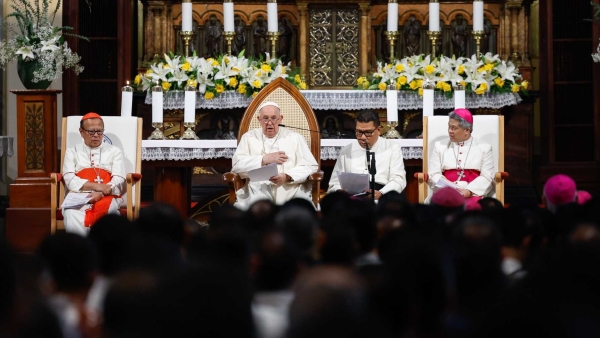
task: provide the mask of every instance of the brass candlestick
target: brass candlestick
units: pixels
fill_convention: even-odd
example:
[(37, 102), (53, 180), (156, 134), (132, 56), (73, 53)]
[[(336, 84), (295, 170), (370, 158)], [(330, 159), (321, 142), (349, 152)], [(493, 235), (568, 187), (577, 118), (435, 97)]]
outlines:
[(163, 123), (161, 122), (152, 122), (152, 127), (156, 128), (155, 129), (148, 138), (148, 140), (165, 140), (166, 138), (164, 135), (162, 131)]
[(398, 131), (396, 129), (397, 125), (398, 127), (398, 122), (396, 121), (389, 121), (386, 123), (389, 128), (389, 129), (384, 136), (384, 138), (389, 139), (398, 139), (402, 138)]
[(195, 35), (194, 31), (180, 31), (179, 33), (183, 41), (184, 45), (184, 53), (186, 57), (189, 57), (189, 48), (190, 42)]
[(180, 140), (197, 140), (199, 139), (195, 132), (194, 133), (195, 123), (193, 122), (184, 122), (184, 126), (186, 129), (183, 134), (180, 138)]
[(484, 35), (485, 35), (485, 31), (472, 31), (472, 34), (476, 42), (476, 55), (478, 60), (482, 59), (481, 58), (481, 54), (480, 49), (481, 41)]
[(397, 31), (385, 31), (384, 33), (389, 43), (390, 47), (390, 57), (389, 59), (392, 63), (395, 57), (395, 42), (398, 38), (399, 36), (399, 32)]
[(431, 53), (434, 58), (436, 57), (436, 45), (437, 45), (436, 41), (440, 38), (441, 34), (441, 31), (427, 31), (427, 34), (431, 42), (432, 48), (432, 53)]
[(224, 30), (223, 35), (226, 41), (227, 47), (227, 53), (228, 55), (232, 55), (232, 42), (235, 36), (235, 32), (231, 31), (225, 31)]
[(271, 43), (271, 58), (276, 58), (276, 44), (280, 33), (278, 32), (267, 32), (267, 38)]

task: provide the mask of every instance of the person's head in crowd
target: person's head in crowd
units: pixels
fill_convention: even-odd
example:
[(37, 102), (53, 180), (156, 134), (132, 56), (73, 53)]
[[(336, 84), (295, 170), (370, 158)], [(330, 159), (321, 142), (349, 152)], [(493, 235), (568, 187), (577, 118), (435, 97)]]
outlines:
[(176, 245), (183, 246), (184, 236), (184, 222), (178, 210), (173, 206), (168, 204), (155, 202), (145, 208), (141, 208), (139, 217), (135, 222), (136, 227), (140, 235), (156, 237), (173, 241)]
[(586, 204), (588, 201), (592, 200), (592, 195), (588, 192), (584, 190), (578, 190), (577, 193), (577, 202), (582, 205)]
[(477, 211), (482, 210), (482, 206), (476, 201), (472, 199), (469, 199), (465, 201), (465, 210), (468, 211)]
[(412, 224), (416, 221), (416, 216), (415, 212), (410, 203), (406, 199), (405, 195), (396, 191), (389, 191), (381, 197), (378, 201), (377, 208), (377, 212), (379, 216), (388, 215), (393, 215), (405, 221), (404, 222)]
[(286, 233), (281, 229), (270, 229), (256, 237), (256, 249), (251, 260), (251, 274), (254, 278), (254, 283), (256, 291), (278, 291), (288, 289), (292, 284), (299, 270), (300, 258), (300, 253), (297, 249), (290, 233)]
[(500, 201), (492, 197), (484, 197), (477, 201), (480, 206), (481, 206), (481, 210), (486, 211), (495, 211), (504, 209), (504, 207)]
[(431, 204), (442, 207), (451, 208), (464, 208), (464, 197), (457, 190), (450, 187), (444, 187), (434, 192), (431, 200)]
[(60, 293), (82, 293), (86, 294), (93, 283), (96, 272), (97, 260), (96, 253), (92, 244), (87, 238), (71, 233), (59, 233), (48, 237), (39, 246), (37, 254), (42, 260), (46, 269), (49, 273), (51, 290)]
[(312, 201), (307, 200), (309, 199), (299, 198), (293, 198), (282, 205), (280, 209), (284, 210), (288, 208), (301, 208), (315, 217), (318, 217), (318, 214)]
[(246, 212), (247, 219), (247, 223), (250, 229), (254, 231), (259, 231), (262, 229), (270, 228), (273, 225), (274, 217), (278, 211), (278, 206), (270, 200), (260, 200), (255, 202), (254, 202)]
[(528, 209), (511, 207), (496, 215), (501, 217), (501, 221), (498, 222), (500, 231), (502, 236), (502, 247), (501, 251), (503, 260), (502, 268), (509, 281), (516, 281), (521, 279), (529, 269), (528, 262), (531, 256), (538, 253), (543, 243), (544, 237), (543, 227), (540, 219), (536, 212)]
[(326, 217), (330, 215), (332, 211), (336, 210), (344, 205), (350, 198), (349, 194), (345, 192), (341, 191), (336, 191), (331, 193), (330, 193), (323, 197), (320, 202), (321, 211), (322, 217)]
[(577, 191), (575, 181), (567, 175), (560, 174), (551, 177), (546, 182), (544, 186), (544, 198), (547, 209), (556, 214), (558, 207), (571, 203), (577, 202)]
[(126, 255), (134, 233), (133, 226), (129, 220), (121, 215), (107, 214), (98, 220), (91, 229), (88, 235), (89, 240), (94, 244), (98, 254), (98, 267), (100, 273), (107, 276), (111, 276), (120, 271), (124, 266), (126, 259)]
[(304, 263), (311, 265), (316, 258), (317, 242), (316, 244), (319, 228), (319, 220), (313, 211), (315, 209), (310, 206), (313, 210), (307, 210), (306, 206), (301, 206), (293, 204), (289, 205), (285, 204), (274, 218), (275, 228), (280, 230), (285, 234), (285, 238), (289, 241), (288, 245), (292, 245), (300, 254)]

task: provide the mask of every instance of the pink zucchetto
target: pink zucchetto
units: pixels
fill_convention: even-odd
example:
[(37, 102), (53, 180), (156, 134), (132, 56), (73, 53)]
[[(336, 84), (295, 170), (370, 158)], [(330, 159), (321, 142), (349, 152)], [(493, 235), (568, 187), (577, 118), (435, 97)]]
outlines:
[(448, 207), (459, 207), (464, 206), (465, 200), (462, 194), (455, 189), (450, 187), (445, 187), (436, 191), (432, 196), (431, 203), (439, 206)]
[(586, 203), (592, 199), (592, 197), (590, 193), (586, 191), (582, 190), (578, 190), (580, 191), (577, 191), (577, 198), (578, 204), (582, 205)]
[(550, 177), (552, 178), (548, 179), (544, 186), (544, 194), (547, 200), (554, 205), (557, 206), (575, 202), (577, 194), (577, 191), (575, 181), (567, 175), (560, 174)]
[(470, 111), (466, 109), (461, 108), (459, 109), (455, 109), (454, 112), (456, 114), (462, 118), (466, 121), (471, 124), (473, 124), (473, 117)]

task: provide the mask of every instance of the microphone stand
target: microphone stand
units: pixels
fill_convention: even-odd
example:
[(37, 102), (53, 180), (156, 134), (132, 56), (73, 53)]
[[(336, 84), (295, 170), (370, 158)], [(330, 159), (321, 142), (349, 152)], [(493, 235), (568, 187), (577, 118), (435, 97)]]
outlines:
[(366, 157), (368, 165), (368, 169), (369, 173), (371, 176), (370, 185), (372, 196), (372, 201), (375, 202), (375, 195), (374, 191), (375, 185), (375, 177), (377, 170), (376, 171), (376, 166), (375, 153), (369, 151), (369, 146), (367, 141), (366, 144)]

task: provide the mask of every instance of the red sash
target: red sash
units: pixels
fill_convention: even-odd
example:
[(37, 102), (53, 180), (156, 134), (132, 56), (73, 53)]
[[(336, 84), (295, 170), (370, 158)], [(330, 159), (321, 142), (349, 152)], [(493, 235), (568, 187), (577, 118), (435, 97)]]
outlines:
[[(476, 178), (480, 176), (480, 171), (476, 170), (468, 169), (464, 169), (464, 176), (459, 180), (469, 183), (476, 179)], [(452, 182), (456, 182), (459, 178), (459, 173), (462, 171), (458, 169), (448, 169), (443, 172), (443, 174), (446, 178)], [(477, 201), (483, 197), (480, 196), (473, 196), (466, 199), (469, 200)]]
[[(86, 212), (84, 224), (85, 227), (90, 227), (99, 219), (103, 216), (107, 214), (111, 203), (115, 196), (109, 195), (105, 196), (95, 203), (91, 205), (91, 208), (87, 209)], [(103, 182), (110, 182), (111, 178), (111, 174), (107, 171), (103, 169), (97, 168), (86, 168), (79, 171), (76, 175), (81, 178), (92, 182), (96, 181), (98, 173)]]

